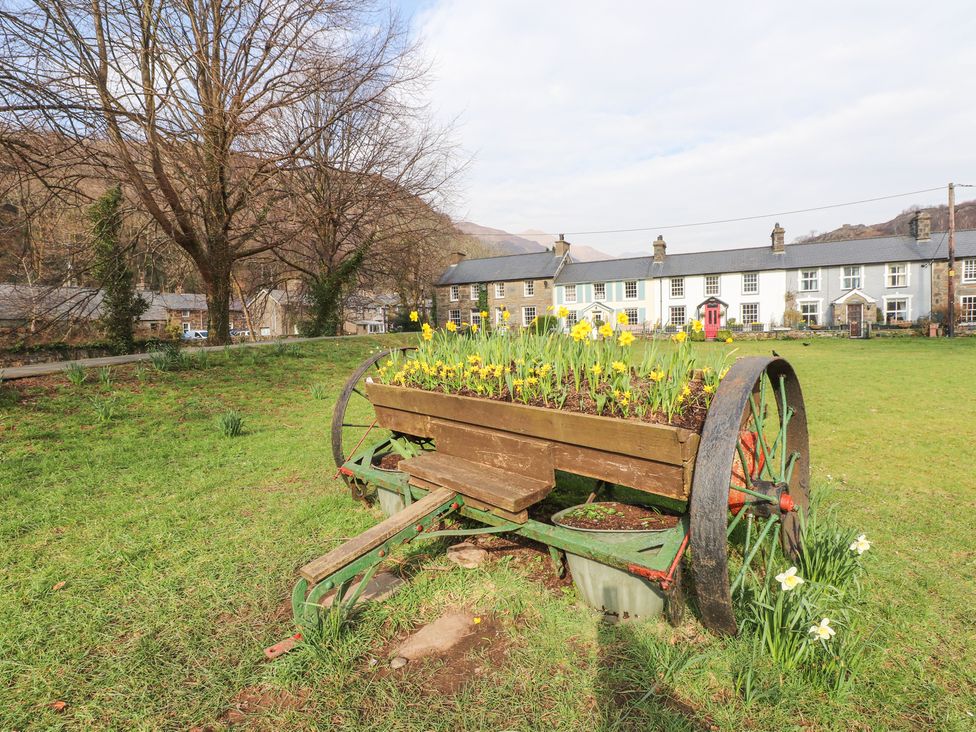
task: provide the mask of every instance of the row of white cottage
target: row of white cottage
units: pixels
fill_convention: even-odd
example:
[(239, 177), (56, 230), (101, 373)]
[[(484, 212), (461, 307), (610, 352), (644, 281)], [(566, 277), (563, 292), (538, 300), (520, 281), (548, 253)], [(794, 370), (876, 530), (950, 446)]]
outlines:
[[(506, 309), (524, 326), (546, 311), (567, 309), (566, 326), (584, 318), (615, 323), (618, 313), (625, 313), (631, 328), (647, 329), (683, 325), (695, 318), (704, 321), (710, 336), (719, 328), (765, 329), (800, 322), (811, 325), (915, 321), (946, 305), (947, 249), (944, 232), (931, 233), (927, 214), (922, 212), (913, 220), (911, 235), (785, 245), (785, 231), (777, 224), (771, 235), (771, 246), (668, 255), (662, 236), (653, 243), (653, 256), (590, 262), (573, 262), (569, 243), (560, 239), (551, 252), (457, 261), (437, 282), (439, 321), (479, 322), (478, 294), (486, 289), (489, 309), (497, 323)], [(956, 302), (963, 323), (976, 324), (976, 230), (957, 231)]]

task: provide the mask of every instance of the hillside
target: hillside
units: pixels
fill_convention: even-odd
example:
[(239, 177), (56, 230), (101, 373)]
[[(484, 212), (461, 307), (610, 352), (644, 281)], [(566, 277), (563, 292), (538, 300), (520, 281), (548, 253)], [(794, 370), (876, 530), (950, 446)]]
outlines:
[[(948, 225), (948, 206), (943, 206), (923, 208), (913, 207), (904, 211), (888, 221), (874, 224), (846, 224), (831, 231), (798, 238), (796, 241), (802, 243), (826, 241), (847, 240), (896, 235), (911, 235), (910, 223), (916, 211), (925, 209), (931, 216), (931, 232), (947, 231)], [(957, 229), (976, 229), (976, 200), (956, 204), (955, 222)]]
[[(476, 224), (472, 222), (462, 221), (455, 225), (462, 232), (479, 240), (496, 250), (500, 254), (512, 254), (538, 252), (552, 247), (554, 240), (553, 235), (537, 230), (527, 230), (518, 235), (509, 232)], [(615, 258), (601, 251), (585, 245), (571, 243), (571, 254), (576, 261), (595, 261)]]

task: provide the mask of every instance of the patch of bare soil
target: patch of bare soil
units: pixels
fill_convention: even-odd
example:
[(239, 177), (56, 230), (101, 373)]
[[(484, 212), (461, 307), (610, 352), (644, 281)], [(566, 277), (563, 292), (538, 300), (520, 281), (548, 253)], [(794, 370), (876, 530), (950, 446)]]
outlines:
[(235, 696), (231, 703), (230, 708), (221, 715), (219, 721), (228, 725), (241, 724), (247, 722), (250, 715), (266, 712), (279, 712), (300, 709), (305, 703), (307, 699), (307, 693), (295, 694), (283, 689), (274, 689), (258, 685), (245, 688)]
[[(446, 652), (411, 661), (397, 670), (385, 664), (377, 673), (380, 678), (392, 677), (414, 684), (425, 692), (444, 696), (453, 695), (467, 683), (490, 677), (493, 669), (503, 666), (507, 659), (509, 643), (501, 623), (493, 618), (481, 616), (481, 622), (474, 626), (474, 630), (464, 637)], [(400, 638), (392, 642), (380, 652), (379, 658), (389, 658), (404, 638)]]
[(385, 455), (379, 460), (378, 467), (388, 470), (397, 470), (400, 462), (404, 459), (403, 456), (396, 453), (392, 453)]
[(594, 502), (580, 506), (559, 518), (559, 523), (575, 528), (599, 530), (635, 530), (654, 531), (670, 529), (677, 525), (679, 517), (646, 507), (615, 502)]
[(565, 576), (561, 578), (557, 575), (546, 546), (542, 544), (517, 536), (477, 535), (468, 539), (468, 542), (488, 552), (489, 561), (496, 561), (504, 557), (511, 557), (511, 564), (527, 575), (531, 579), (551, 590), (557, 590), (572, 585), (572, 580), (567, 567)]

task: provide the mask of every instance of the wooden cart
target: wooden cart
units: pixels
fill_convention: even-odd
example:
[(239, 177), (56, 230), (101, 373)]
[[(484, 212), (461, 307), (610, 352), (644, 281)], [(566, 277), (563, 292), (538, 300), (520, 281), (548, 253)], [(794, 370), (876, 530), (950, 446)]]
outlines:
[[(807, 506), (809, 468), (806, 420), (800, 385), (792, 368), (783, 358), (739, 358), (721, 382), (711, 402), (701, 433), (675, 427), (380, 384), (371, 377), (388, 352), (371, 357), (351, 376), (337, 404), (332, 423), (333, 452), (338, 469), (357, 498), (367, 498), (375, 487), (401, 494), (406, 508), (368, 531), (302, 568), (293, 595), (294, 618), (305, 628), (320, 621), (321, 600), (327, 593), (338, 591), (333, 607), (350, 607), (382, 561), (399, 544), (431, 536), (512, 533), (545, 544), (559, 568), (563, 552), (582, 556), (655, 582), (665, 593), (667, 618), (676, 623), (683, 610), (682, 559), (688, 554), (699, 618), (712, 631), (729, 634), (736, 632), (735, 601), (752, 578), (766, 574), (764, 564), (774, 543), (794, 556), (802, 540), (797, 512)], [(675, 528), (614, 545), (530, 515), (530, 509), (556, 489), (565, 473), (638, 490), (642, 503), (681, 514)], [(435, 525), (452, 515), (476, 522), (476, 527), (437, 532)], [(381, 458), (397, 450), (406, 455), (392, 471), (380, 467)]]

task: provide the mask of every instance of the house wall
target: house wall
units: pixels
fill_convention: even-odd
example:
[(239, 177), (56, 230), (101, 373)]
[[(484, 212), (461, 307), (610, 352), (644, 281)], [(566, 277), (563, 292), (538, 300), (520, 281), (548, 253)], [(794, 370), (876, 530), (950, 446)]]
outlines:
[(580, 283), (575, 285), (576, 302), (569, 302), (566, 293), (567, 285), (556, 285), (554, 292), (553, 305), (558, 309), (561, 305), (577, 313), (577, 320), (590, 319), (595, 305), (599, 303), (612, 311), (610, 322), (616, 328), (616, 314), (631, 308), (638, 309), (638, 323), (633, 326), (623, 326), (635, 329), (640, 329), (653, 322), (650, 295), (652, 291), (652, 281), (645, 279), (629, 280), (637, 284), (637, 296), (633, 298), (626, 298), (626, 280), (603, 282), (606, 296), (598, 299), (595, 294), (595, 285), (600, 283)]
[[(496, 310), (505, 308), (511, 313), (510, 324), (523, 325), (523, 307), (534, 307), (536, 316), (547, 315), (549, 306), (553, 305), (553, 286), (552, 279), (505, 281), (504, 297), (498, 298), (495, 293), (495, 282), (487, 283), (488, 309), (492, 322), (496, 322)], [(459, 310), (461, 322), (472, 323), (472, 313), (479, 313), (477, 293), (472, 293), (470, 284), (460, 285), (459, 300), (450, 301), (450, 286), (437, 286), (435, 295), (437, 302), (437, 327), (443, 327), (447, 323), (451, 310)], [(534, 291), (532, 295), (525, 295), (525, 282), (534, 282)]]
[[(937, 310), (942, 310), (946, 308), (948, 301), (948, 261), (933, 262), (929, 283), (932, 294), (932, 309)], [(976, 297), (976, 279), (965, 280), (966, 260), (976, 260), (976, 258), (962, 258), (956, 260), (955, 277), (955, 292), (957, 309), (961, 307), (963, 297)], [(968, 325), (976, 324), (976, 321), (965, 319), (960, 309), (961, 322)]]
[(754, 303), (758, 305), (758, 315), (756, 321), (766, 324), (781, 325), (785, 305), (786, 279), (784, 270), (758, 271), (758, 292), (754, 294), (743, 294), (743, 273), (723, 273), (719, 275), (719, 293), (715, 295), (705, 295), (705, 275), (692, 275), (684, 277), (684, 297), (671, 297), (671, 277), (658, 278), (654, 282), (653, 292), (655, 321), (659, 320), (663, 326), (669, 324), (671, 306), (685, 306), (686, 323), (701, 317), (696, 308), (709, 297), (715, 296), (729, 305), (722, 318), (721, 325), (726, 326), (731, 318), (743, 323), (743, 304)]

